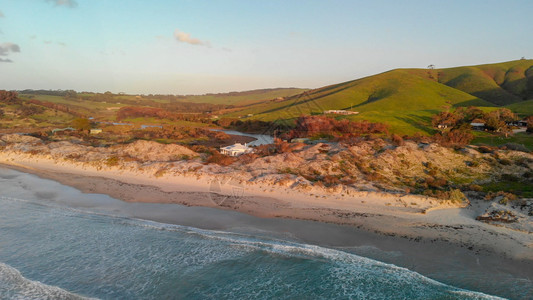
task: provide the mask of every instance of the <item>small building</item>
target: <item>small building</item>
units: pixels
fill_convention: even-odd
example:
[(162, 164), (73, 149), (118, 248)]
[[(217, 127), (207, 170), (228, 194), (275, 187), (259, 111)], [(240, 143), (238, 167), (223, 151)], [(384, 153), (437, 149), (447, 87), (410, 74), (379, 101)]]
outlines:
[(98, 134), (102, 133), (103, 130), (101, 129), (90, 129), (90, 134)]
[(518, 121), (507, 122), (505, 123), (509, 126), (519, 127), (521, 128), (529, 126), (527, 120), (516, 120)]
[(153, 128), (157, 128), (161, 129), (164, 127), (161, 125), (141, 125), (141, 129)]
[(448, 127), (448, 125), (446, 124), (438, 124), (437, 128), (440, 129), (447, 129)]
[(473, 122), (470, 124), (472, 129), (474, 130), (478, 130), (482, 131), (485, 130), (485, 123), (477, 122)]
[(253, 148), (249, 147), (246, 143), (244, 145), (240, 143), (236, 143), (236, 144), (220, 148), (220, 152), (225, 155), (234, 156), (238, 156), (244, 154), (253, 152)]
[(55, 134), (59, 132), (70, 131), (75, 131), (75, 129), (71, 127), (68, 127), (64, 128), (57, 128), (52, 130), (52, 134)]
[(307, 138), (293, 138), (291, 141), (291, 143), (306, 143), (311, 139)]
[(359, 112), (350, 111), (346, 110), (327, 110), (322, 113), (327, 114), (331, 114), (348, 115), (359, 114)]

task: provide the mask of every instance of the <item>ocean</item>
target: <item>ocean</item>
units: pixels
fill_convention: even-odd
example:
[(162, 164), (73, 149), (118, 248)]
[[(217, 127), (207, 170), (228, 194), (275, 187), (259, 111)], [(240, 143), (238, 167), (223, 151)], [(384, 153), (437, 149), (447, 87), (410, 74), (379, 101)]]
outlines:
[[(442, 283), (407, 269), (339, 249), (303, 243), (273, 235), (201, 229), (196, 227), (157, 222), (121, 215), (119, 211), (67, 206), (49, 199), (77, 195), (71, 190), (66, 188), (63, 195), (35, 191), (35, 182), (49, 182), (34, 176), (10, 170), (0, 169), (0, 273), (0, 299), (9, 299), (212, 299), (496, 299), (497, 297)], [(92, 194), (93, 199), (105, 196)]]

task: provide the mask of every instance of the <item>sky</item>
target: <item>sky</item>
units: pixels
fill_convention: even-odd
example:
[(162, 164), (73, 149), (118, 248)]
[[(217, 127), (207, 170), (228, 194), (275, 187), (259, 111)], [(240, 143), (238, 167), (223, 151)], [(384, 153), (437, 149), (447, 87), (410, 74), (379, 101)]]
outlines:
[(499, 62), (533, 57), (533, 23), (530, 15), (533, 10), (532, 0), (460, 0), (439, 1), (429, 0), (382, 1), (334, 0), (162, 0), (152, 1), (130, 0), (0, 0), (0, 89), (16, 90), (27, 89), (71, 89), (83, 91), (141, 94), (199, 94), (281, 87), (315, 88), (351, 80), (397, 68), (424, 68), (431, 64), (438, 68)]

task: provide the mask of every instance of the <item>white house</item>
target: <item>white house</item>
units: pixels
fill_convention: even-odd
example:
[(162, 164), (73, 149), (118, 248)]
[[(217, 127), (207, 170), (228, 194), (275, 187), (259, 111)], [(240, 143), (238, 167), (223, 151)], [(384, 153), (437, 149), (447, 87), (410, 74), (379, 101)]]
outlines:
[(322, 113), (327, 114), (335, 114), (346, 115), (359, 114), (359, 112), (350, 111), (346, 110), (327, 110)]
[(246, 143), (244, 145), (240, 143), (236, 143), (236, 144), (220, 148), (221, 153), (225, 155), (234, 156), (238, 156), (243, 154), (250, 153), (254, 150), (252, 149), (254, 148), (248, 147)]

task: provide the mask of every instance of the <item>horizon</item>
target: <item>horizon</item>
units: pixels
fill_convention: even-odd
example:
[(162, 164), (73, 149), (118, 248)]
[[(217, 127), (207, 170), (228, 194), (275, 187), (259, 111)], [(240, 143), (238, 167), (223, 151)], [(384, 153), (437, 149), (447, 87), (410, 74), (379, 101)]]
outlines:
[(15, 3), (0, 3), (0, 61), (2, 88), (13, 90), (35, 89), (146, 94), (195, 95), (264, 89), (295, 87), (311, 89), (361, 78), (401, 68), (424, 68), (432, 63), (438, 68), (487, 64), (532, 57), (528, 54), (533, 44), (526, 36), (533, 26), (527, 22), (527, 13), (533, 4), (527, 1), (500, 2), (472, 1), (466, 4), (458, 1), (443, 4), (414, 1), (401, 4), (385, 1), (371, 3), (340, 1), (334, 5), (330, 3), (294, 1), (286, 3), (280, 1), (252, 4), (241, 1), (197, 3), (186, 1), (165, 1), (154, 5), (141, 1), (115, 2), (75, 0), (22, 0)]

